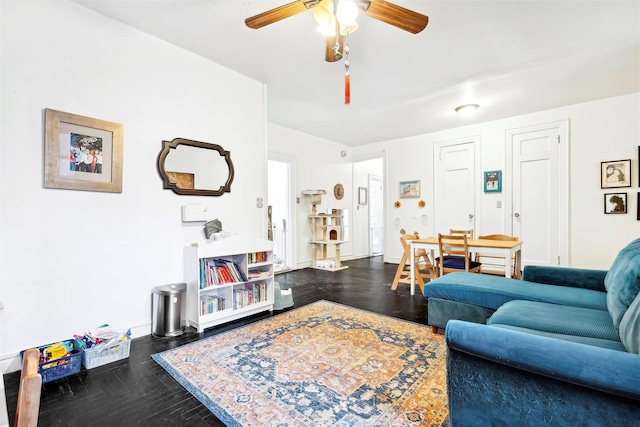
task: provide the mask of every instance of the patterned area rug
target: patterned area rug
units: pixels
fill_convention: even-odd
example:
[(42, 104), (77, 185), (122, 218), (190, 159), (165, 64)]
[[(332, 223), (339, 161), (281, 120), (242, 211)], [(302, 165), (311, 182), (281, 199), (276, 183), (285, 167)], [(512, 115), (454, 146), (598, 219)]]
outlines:
[(448, 413), (445, 383), (446, 348), (443, 337), (432, 333), (429, 327), (325, 301), (320, 301), (249, 325), (152, 356), (161, 365), (182, 385), (228, 426), (395, 426), (446, 426)]

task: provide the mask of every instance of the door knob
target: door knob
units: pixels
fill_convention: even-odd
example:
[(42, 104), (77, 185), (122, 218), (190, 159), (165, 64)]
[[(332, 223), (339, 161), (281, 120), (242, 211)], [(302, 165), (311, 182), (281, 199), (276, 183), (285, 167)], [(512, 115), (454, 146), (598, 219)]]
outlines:
[(473, 214), (469, 214), (469, 218), (470, 220), (473, 219), (474, 215)]
[(514, 215), (517, 219), (520, 215), (519, 213), (515, 213)]

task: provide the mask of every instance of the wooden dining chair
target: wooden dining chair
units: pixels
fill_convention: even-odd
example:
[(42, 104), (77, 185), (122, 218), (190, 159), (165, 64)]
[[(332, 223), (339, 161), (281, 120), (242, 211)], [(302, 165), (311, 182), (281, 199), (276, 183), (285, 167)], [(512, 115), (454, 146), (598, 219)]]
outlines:
[[(468, 239), (473, 239), (473, 235), (474, 233), (472, 229), (450, 229), (449, 235), (454, 236), (467, 236)], [(436, 257), (434, 261), (435, 265), (437, 271), (439, 271), (439, 267), (440, 257)], [(474, 256), (471, 253), (470, 256)]]
[[(396, 290), (399, 283), (411, 284), (411, 271), (410, 267), (411, 253), (410, 242), (420, 238), (417, 231), (413, 234), (402, 233), (400, 239), (403, 249), (403, 253), (391, 287), (392, 290)], [(414, 269), (415, 280), (422, 292), (424, 289), (425, 279), (429, 280), (437, 277), (437, 273), (433, 265), (430, 261), (428, 254), (424, 249), (419, 249), (415, 252)]]
[(480, 272), (482, 263), (472, 260), (470, 255), (467, 241), (468, 239), (466, 235), (443, 235), (439, 232), (438, 241), (440, 258), (439, 267), (439, 275), (442, 276), (447, 273), (463, 271), (468, 272)]
[(460, 229), (450, 229), (450, 231), (449, 235), (458, 236), (467, 236), (468, 239), (473, 239), (474, 231), (471, 229), (466, 230)]
[(42, 384), (42, 377), (38, 372), (39, 354), (38, 349), (32, 348), (24, 352), (22, 369), (18, 392), (18, 400), (16, 410), (15, 422), (14, 427), (36, 427), (38, 423), (38, 419)]
[[(508, 266), (504, 256), (495, 254), (477, 253), (475, 255), (475, 261), (480, 262), (483, 264), (481, 271), (484, 274), (498, 275), (503, 276), (505, 275), (505, 269), (508, 268), (511, 270), (511, 278), (520, 279), (520, 273), (517, 269), (515, 258), (515, 254), (511, 259)], [(493, 234), (489, 235), (479, 236), (478, 239), (509, 241), (517, 241), (519, 237), (515, 237), (502, 234)]]

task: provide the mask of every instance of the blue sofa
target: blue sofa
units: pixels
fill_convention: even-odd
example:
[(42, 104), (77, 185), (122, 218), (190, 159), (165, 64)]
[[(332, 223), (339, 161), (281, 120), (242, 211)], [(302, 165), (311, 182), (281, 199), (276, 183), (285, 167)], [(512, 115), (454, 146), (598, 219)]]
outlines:
[(451, 426), (455, 427), (480, 425), (503, 426), (615, 426), (640, 425), (640, 238), (622, 249), (608, 271), (551, 267), (525, 266), (522, 280), (518, 280), (467, 273), (452, 273), (432, 281), (424, 287), (424, 294), (428, 299), (428, 320), (433, 327), (444, 328), (448, 348), (447, 361), (447, 380)]

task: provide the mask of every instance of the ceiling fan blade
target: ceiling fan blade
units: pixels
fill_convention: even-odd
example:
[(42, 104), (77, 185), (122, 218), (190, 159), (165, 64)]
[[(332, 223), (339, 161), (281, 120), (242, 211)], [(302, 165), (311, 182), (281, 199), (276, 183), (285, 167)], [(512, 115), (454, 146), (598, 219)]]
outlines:
[(369, 1), (360, 1), (361, 5), (362, 13), (370, 17), (389, 24), (414, 34), (421, 32), (427, 26), (429, 18), (427, 16), (388, 2), (383, 0), (371, 0)]
[[(325, 58), (326, 62), (336, 62), (343, 58), (344, 37), (338, 33), (338, 36), (327, 36), (326, 39)], [(339, 46), (337, 53), (334, 49), (335, 44), (336, 46), (336, 41), (338, 42)]]
[(252, 29), (257, 29), (292, 16), (299, 14), (319, 4), (321, 0), (298, 0), (262, 13), (249, 18), (245, 19), (245, 24)]

